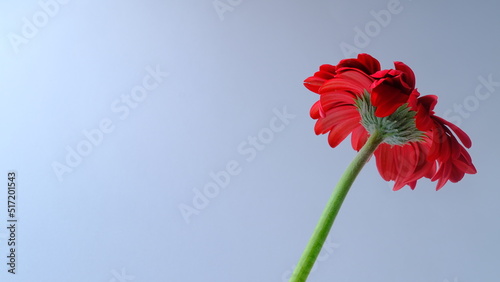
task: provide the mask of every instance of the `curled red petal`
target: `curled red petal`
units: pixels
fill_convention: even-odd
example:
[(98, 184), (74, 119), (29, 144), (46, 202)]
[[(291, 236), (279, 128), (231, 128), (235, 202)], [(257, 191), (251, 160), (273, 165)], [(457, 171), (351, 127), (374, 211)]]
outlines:
[(442, 124), (447, 126), (455, 133), (462, 143), (466, 148), (470, 148), (472, 146), (472, 142), (470, 138), (464, 131), (454, 124), (440, 117), (434, 115), (434, 119)]
[(416, 125), (420, 130), (425, 131), (431, 130), (434, 126), (434, 121), (432, 117), (434, 107), (437, 102), (437, 96), (433, 95), (426, 95), (417, 99), (417, 103), (416, 110), (417, 108), (416, 119)]
[(360, 70), (369, 75), (370, 75), (380, 70), (380, 65), (379, 61), (372, 57), (371, 55), (363, 53), (364, 54), (359, 54), (356, 59), (345, 59), (339, 62), (337, 66), (338, 69), (347, 68), (356, 69)]
[(363, 54), (359, 54), (357, 58), (367, 68), (368, 72), (366, 73), (371, 74), (372, 74), (380, 70), (380, 65), (379, 61), (370, 55), (365, 53), (361, 53)]
[(401, 71), (404, 75), (403, 81), (405, 81), (408, 85), (409, 87), (413, 89), (414, 88), (416, 83), (415, 78), (414, 72), (413, 71), (410, 67), (403, 63), (398, 61), (396, 61), (395, 63), (394, 61), (395, 69)]
[(321, 77), (326, 79), (330, 79), (333, 78), (336, 73), (337, 67), (329, 64), (324, 64), (320, 66), (319, 70), (316, 74)]
[(320, 102), (318, 99), (318, 101), (314, 103), (310, 110), (310, 114), (311, 118), (316, 119), (318, 119), (324, 116), (324, 113)]

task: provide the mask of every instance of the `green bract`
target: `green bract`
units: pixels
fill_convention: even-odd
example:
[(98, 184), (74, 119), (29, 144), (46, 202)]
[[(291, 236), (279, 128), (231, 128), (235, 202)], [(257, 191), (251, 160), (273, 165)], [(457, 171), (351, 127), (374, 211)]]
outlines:
[(391, 115), (382, 118), (375, 116), (375, 108), (370, 101), (370, 94), (366, 89), (363, 95), (354, 102), (360, 113), (361, 119), (361, 123), (370, 134), (372, 134), (376, 131), (380, 132), (384, 138), (383, 142), (392, 145), (403, 145), (412, 142), (417, 142), (422, 141), (425, 134), (416, 127), (415, 120), (416, 112), (411, 110), (407, 104), (402, 105)]

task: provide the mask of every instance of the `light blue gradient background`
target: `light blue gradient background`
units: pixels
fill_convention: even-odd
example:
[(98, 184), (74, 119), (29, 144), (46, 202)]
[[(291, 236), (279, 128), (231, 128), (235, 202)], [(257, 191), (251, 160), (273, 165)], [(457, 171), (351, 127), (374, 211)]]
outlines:
[[(114, 273), (125, 271), (130, 281), (224, 281), (233, 282), (282, 281), (297, 261), (340, 174), (355, 155), (348, 141), (331, 150), (324, 136), (315, 136), (308, 110), (318, 97), (304, 88), (301, 82), (325, 63), (335, 64), (344, 57), (339, 46), (342, 42), (353, 44), (356, 26), (362, 29), (374, 18), (369, 12), (385, 9), (390, 1), (242, 1), (220, 19), (211, 1), (69, 1), (36, 35), (16, 53), (9, 40), (10, 33), (20, 34), (24, 17), (30, 18), (41, 9), (37, 1), (3, 1), (0, 5), (0, 114), (2, 137), (0, 152), (0, 178), (11, 169), (18, 170), (18, 275), (7, 274), (6, 187), (0, 191), (0, 281), (119, 281)], [(500, 280), (500, 192), (498, 184), (500, 86), (459, 124), (474, 140), (470, 151), (479, 173), (435, 192), (435, 183), (423, 179), (413, 192), (407, 187), (397, 192), (390, 191), (392, 186), (381, 179), (372, 160), (357, 179), (344, 204), (329, 238), (337, 247), (320, 262), (308, 281), (373, 282), (492, 282)], [(395, 60), (403, 61), (415, 70), (419, 92), (439, 95), (437, 114), (453, 111), (447, 117), (461, 117), (452, 110), (473, 95), (480, 75), (500, 82), (499, 2), (495, 1), (400, 1), (402, 9), (362, 50), (379, 58), (384, 68), (392, 68)], [(51, 167), (53, 161), (64, 162), (66, 145), (74, 148), (84, 137), (81, 131), (95, 128), (105, 116), (117, 127), (60, 183)], [(187, 225), (178, 208), (181, 203), (192, 205), (193, 188), (201, 189), (211, 181), (210, 172), (222, 170), (231, 159), (239, 163), (242, 171)], [(149, 65), (171, 74), (123, 121), (109, 106), (141, 82)], [(237, 146), (269, 125), (274, 110), (284, 108), (296, 117), (251, 161), (238, 152)]]

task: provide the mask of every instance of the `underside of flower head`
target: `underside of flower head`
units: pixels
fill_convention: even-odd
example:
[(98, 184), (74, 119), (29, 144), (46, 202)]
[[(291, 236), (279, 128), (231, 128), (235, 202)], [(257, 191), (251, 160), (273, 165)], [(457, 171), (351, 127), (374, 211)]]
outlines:
[(435, 115), (433, 108), (437, 103), (437, 96), (433, 95), (420, 96), (415, 87), (415, 77), (411, 68), (401, 62), (395, 62), (395, 69), (381, 70), (379, 62), (368, 54), (360, 54), (357, 59), (347, 59), (340, 61), (338, 65), (322, 65), (319, 71), (304, 81), (304, 85), (310, 90), (320, 95), (319, 100), (311, 107), (311, 117), (317, 120), (315, 127), (315, 134), (328, 134), (328, 141), (331, 147), (335, 147), (351, 134), (351, 146), (358, 151), (362, 148), (369, 136), (376, 131), (383, 134), (384, 140), (374, 153), (380, 174), (386, 181), (394, 181), (394, 191), (407, 185), (414, 190), (417, 180), (424, 177), (438, 182), (436, 189), (442, 188), (447, 181), (456, 182), (462, 179), (465, 174), (475, 174), (476, 170), (466, 149), (471, 147), (472, 143), (467, 134), (455, 125)]

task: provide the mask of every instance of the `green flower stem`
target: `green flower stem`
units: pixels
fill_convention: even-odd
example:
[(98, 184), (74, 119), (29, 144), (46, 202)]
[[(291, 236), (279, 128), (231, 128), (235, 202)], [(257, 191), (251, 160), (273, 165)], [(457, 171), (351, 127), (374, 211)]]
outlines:
[(306, 280), (319, 254), (342, 204), (353, 182), (365, 164), (370, 158), (380, 143), (384, 140), (384, 136), (378, 131), (372, 132), (372, 134), (341, 177), (335, 188), (311, 237), (289, 281), (292, 282), (301, 282)]

